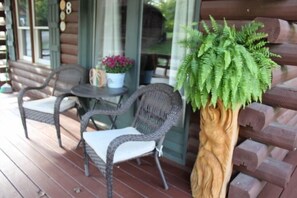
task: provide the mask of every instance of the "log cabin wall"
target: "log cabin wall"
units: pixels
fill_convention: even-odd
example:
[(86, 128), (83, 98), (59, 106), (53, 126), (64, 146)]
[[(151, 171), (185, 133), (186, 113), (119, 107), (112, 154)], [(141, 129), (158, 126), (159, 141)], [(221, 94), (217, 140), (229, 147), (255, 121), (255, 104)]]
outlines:
[(79, 32), (78, 28), (79, 26), (79, 0), (70, 0), (67, 2), (71, 2), (71, 6), (72, 10), (71, 14), (67, 15), (65, 20), (66, 22), (66, 28), (64, 32), (61, 32), (60, 36), (61, 48), (61, 63), (64, 64), (74, 64), (78, 63), (78, 44)]
[(0, 86), (2, 86), (6, 81), (9, 82), (9, 71), (6, 70), (6, 35), (6, 29), (5, 20), (6, 22), (4, 7), (4, 0), (0, 0)]
[[(66, 28), (64, 32), (60, 32), (60, 48), (61, 64), (74, 64), (78, 63), (78, 38), (79, 30), (78, 32), (79, 6), (79, 0), (68, 0), (71, 2), (71, 6), (72, 10), (71, 14), (67, 15), (65, 20), (66, 24)], [(42, 84), (51, 71), (51, 69), (47, 67), (36, 65), (38, 64), (32, 64), (21, 61), (11, 61), (9, 65), (11, 73), (10, 75), (11, 81), (12, 86), (15, 91), (19, 91), (22, 87), (27, 86), (38, 86)], [(50, 94), (50, 90), (43, 90), (31, 93), (32, 97), (40, 98), (46, 96), (46, 94)]]
[[(297, 130), (297, 38), (297, 0), (276, 1), (254, 0), (247, 1), (243, 0), (202, 0), (201, 5), (201, 14), (200, 19), (208, 22), (210, 14), (217, 20), (227, 19), (230, 24), (234, 24), (238, 29), (241, 25), (253, 20), (257, 20), (263, 22), (265, 26), (263, 31), (268, 33), (269, 46), (272, 52), (279, 54), (283, 58), (276, 58), (275, 61), (281, 66), (273, 71), (272, 88), (265, 93), (263, 97), (263, 103), (253, 103), (241, 111), (239, 116), (240, 132), (239, 142), (235, 149), (233, 157), (234, 171), (228, 190), (228, 197), (232, 198), (239, 197), (276, 197), (287, 197), (288, 195), (284, 189), (289, 185), (294, 185), (294, 181), (290, 183), (292, 176), (297, 175), (295, 170), (296, 164)], [(193, 166), (194, 158), (197, 154), (199, 141), (197, 141), (197, 131), (199, 131), (199, 112), (192, 114), (190, 125), (187, 159), (187, 166)]]
[[(51, 70), (45, 67), (38, 66), (18, 61), (11, 61), (9, 65), (11, 73), (10, 74), (12, 86), (15, 91), (19, 91), (21, 88), (29, 86), (41, 86), (44, 81), (46, 77), (50, 74)], [(32, 97), (36, 98), (40, 98), (44, 97), (48, 94), (50, 94), (50, 90), (40, 90), (42, 91), (33, 92), (29, 95)]]

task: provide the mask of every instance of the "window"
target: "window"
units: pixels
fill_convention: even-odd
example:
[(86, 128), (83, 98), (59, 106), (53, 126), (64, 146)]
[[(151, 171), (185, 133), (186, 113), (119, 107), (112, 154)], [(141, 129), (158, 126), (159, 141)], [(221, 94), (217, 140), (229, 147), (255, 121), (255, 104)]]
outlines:
[(19, 51), (20, 59), (32, 62), (33, 63), (38, 63), (48, 65), (50, 64), (49, 38), (48, 17), (48, 0), (17, 0), (17, 27), (18, 31)]
[(186, 52), (178, 43), (181, 40), (186, 36), (182, 26), (191, 25), (195, 20), (195, 5), (197, 0), (145, 0), (143, 3), (143, 18), (142, 27), (141, 50), (140, 83), (141, 84), (159, 83), (157, 82), (167, 83), (171, 85), (175, 85), (175, 79), (178, 67), (180, 64), (182, 59)]

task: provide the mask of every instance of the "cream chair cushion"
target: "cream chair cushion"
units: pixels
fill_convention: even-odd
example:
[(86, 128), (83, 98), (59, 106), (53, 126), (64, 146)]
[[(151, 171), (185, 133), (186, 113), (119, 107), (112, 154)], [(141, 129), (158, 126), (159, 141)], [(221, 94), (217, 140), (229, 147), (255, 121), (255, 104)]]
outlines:
[[(120, 129), (116, 129), (101, 131), (84, 132), (83, 137), (86, 142), (97, 154), (102, 160), (106, 163), (107, 148), (111, 141), (115, 139), (117, 137), (123, 135), (133, 134), (137, 134), (141, 135), (141, 133), (134, 128), (132, 127), (125, 127), (127, 128)], [(154, 150), (155, 146), (155, 141), (129, 141), (131, 142), (126, 142), (120, 145), (115, 152), (113, 164), (122, 161), (128, 160), (142, 155), (146, 153)]]
[[(54, 107), (56, 99), (55, 95), (47, 98), (24, 102), (23, 107), (29, 109), (46, 113), (53, 114), (54, 114)], [(71, 108), (75, 106), (76, 100), (75, 98), (69, 97), (65, 97), (61, 103), (60, 108), (60, 112), (62, 112)]]

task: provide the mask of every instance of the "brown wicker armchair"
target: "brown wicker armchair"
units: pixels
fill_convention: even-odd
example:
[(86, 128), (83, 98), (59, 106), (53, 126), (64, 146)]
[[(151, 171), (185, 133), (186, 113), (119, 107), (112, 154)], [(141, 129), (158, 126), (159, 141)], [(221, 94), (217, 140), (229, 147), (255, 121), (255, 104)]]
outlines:
[[(18, 104), (23, 126), (24, 128), (26, 138), (28, 138), (28, 134), (26, 122), (26, 119), (29, 119), (49, 124), (55, 125), (59, 146), (62, 147), (60, 132), (60, 122), (59, 117), (60, 113), (65, 111), (71, 108), (76, 107), (76, 100), (70, 92), (71, 88), (76, 85), (81, 83), (85, 83), (86, 80), (85, 69), (78, 65), (74, 65), (70, 64), (68, 65), (63, 65), (57, 69), (51, 72), (51, 73), (42, 85), (37, 87), (26, 87), (22, 89), (19, 93), (18, 98)], [(46, 89), (51, 89), (49, 85), (53, 86), (50, 97), (34, 100), (24, 101), (24, 97), (31, 91)]]
[[(83, 140), (85, 163), (85, 173), (87, 177), (89, 174), (88, 166), (89, 160), (90, 157), (98, 168), (106, 178), (107, 186), (107, 196), (112, 198), (112, 186), (113, 164), (132, 159), (136, 159), (140, 162), (139, 157), (145, 156), (153, 154), (165, 189), (169, 189), (160, 164), (158, 157), (162, 155), (162, 146), (165, 135), (178, 120), (182, 111), (182, 101), (179, 92), (174, 92), (173, 88), (169, 85), (159, 83), (161, 84), (153, 84), (140, 88), (123, 103), (119, 109), (115, 110), (95, 110), (87, 112), (82, 118), (81, 123), (81, 129)], [(123, 114), (129, 109), (130, 109), (135, 102), (137, 103), (137, 110), (133, 121), (130, 127), (93, 132), (87, 132), (85, 131), (91, 117), (95, 115), (110, 115), (115, 116)]]

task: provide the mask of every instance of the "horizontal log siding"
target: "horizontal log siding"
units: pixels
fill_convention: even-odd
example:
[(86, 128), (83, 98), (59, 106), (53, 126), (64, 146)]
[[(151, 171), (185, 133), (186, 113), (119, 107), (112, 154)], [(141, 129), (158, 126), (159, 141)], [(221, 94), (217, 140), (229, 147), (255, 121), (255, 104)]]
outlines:
[[(274, 59), (278, 64), (283, 65), (293, 65), (297, 66), (297, 44), (280, 44), (276, 45), (271, 45), (270, 48), (272, 52), (280, 55), (282, 57), (280, 58), (274, 58)], [(297, 14), (297, 9), (296, 12)]]
[(77, 46), (74, 47), (73, 45), (69, 44), (61, 44), (61, 51), (62, 55), (64, 53), (69, 53), (67, 54), (72, 55), (76, 56), (78, 52)]
[(202, 1), (201, 8), (201, 19), (208, 19), (210, 14), (215, 18), (223, 18), (235, 20), (252, 20), (257, 17), (262, 17), (279, 18), (284, 20), (297, 21), (297, 16), (296, 12), (297, 8), (297, 0), (275, 1), (270, 1), (262, 0), (256, 1), (234, 0), (227, 0), (223, 1)]
[[(40, 86), (44, 81), (49, 74), (50, 74), (51, 70), (45, 67), (34, 65), (31, 64), (18, 61), (16, 62), (12, 61), (11, 63), (10, 61), (11, 78), (11, 82), (13, 87), (15, 91), (18, 91), (24, 87), (29, 86)], [(45, 89), (40, 91), (34, 91), (30, 93), (30, 96), (33, 97), (39, 98), (44, 97), (49, 94), (51, 93), (50, 87), (49, 89)]]
[(290, 23), (287, 21), (275, 18), (270, 18), (258, 17), (257, 16), (256, 21), (262, 22), (264, 25), (263, 31), (265, 32), (269, 32), (268, 37), (269, 38), (267, 38), (270, 43), (292, 43), (297, 44), (297, 24), (291, 23)]
[(61, 63), (64, 64), (74, 64), (78, 63), (78, 38), (79, 30), (78, 32), (79, 6), (79, 0), (72, 0), (68, 1), (71, 2), (72, 6), (72, 12), (70, 15), (66, 15), (66, 21), (65, 19), (66, 25), (66, 29), (63, 33), (62, 31), (60, 36), (61, 42)]

